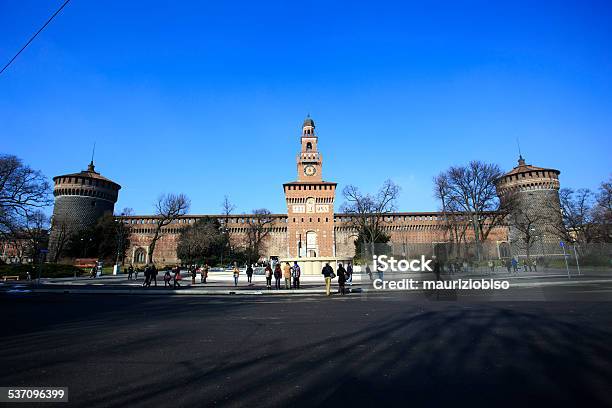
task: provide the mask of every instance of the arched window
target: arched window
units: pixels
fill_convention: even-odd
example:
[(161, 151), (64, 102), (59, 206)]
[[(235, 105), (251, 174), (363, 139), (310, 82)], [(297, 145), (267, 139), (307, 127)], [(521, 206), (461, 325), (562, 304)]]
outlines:
[(139, 248), (135, 251), (134, 256), (134, 263), (141, 264), (145, 263), (146, 255), (146, 253), (144, 249), (143, 248)]
[(308, 142), (306, 146), (306, 150), (309, 151), (313, 150), (312, 149), (312, 143), (310, 142)]
[(510, 256), (510, 247), (508, 243), (509, 242), (501, 242), (499, 245), (499, 257), (503, 259), (505, 258), (509, 258)]

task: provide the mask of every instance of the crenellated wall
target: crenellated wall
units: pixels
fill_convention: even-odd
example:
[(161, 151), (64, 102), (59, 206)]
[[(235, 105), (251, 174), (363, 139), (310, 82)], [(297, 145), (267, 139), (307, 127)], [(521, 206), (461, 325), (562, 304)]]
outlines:
[[(435, 245), (449, 240), (442, 214), (437, 212), (425, 212), (421, 213), (393, 213), (385, 216), (382, 228), (390, 235), (392, 244), (417, 244), (422, 248), (430, 245), (433, 251)], [(206, 217), (215, 218), (226, 225), (230, 233), (232, 245), (245, 246), (248, 224), (253, 218), (248, 215), (232, 215), (227, 217), (219, 215), (183, 216), (163, 229), (163, 233), (156, 245), (155, 261), (165, 264), (181, 263), (176, 256), (177, 242), (181, 229), (196, 222), (197, 219)], [(127, 252), (126, 263), (144, 263), (145, 257), (141, 258), (142, 262), (137, 262), (136, 256), (139, 251), (146, 254), (155, 228), (156, 216), (143, 217), (131, 216), (129, 217), (119, 217), (132, 231), (130, 247)], [(269, 226), (269, 234), (265, 240), (262, 252), (266, 258), (273, 256), (284, 258), (290, 256), (288, 249), (287, 216), (280, 214), (272, 215), (273, 221)], [(352, 215), (342, 214), (334, 214), (334, 234), (336, 256), (341, 258), (352, 257), (356, 254), (354, 242), (357, 235), (351, 224)], [(489, 235), (488, 242), (495, 244), (508, 241), (508, 227), (500, 226), (493, 229)], [(490, 256), (497, 257), (497, 253), (493, 250)], [(468, 241), (473, 238), (468, 232)], [(497, 248), (494, 244), (489, 248)]]

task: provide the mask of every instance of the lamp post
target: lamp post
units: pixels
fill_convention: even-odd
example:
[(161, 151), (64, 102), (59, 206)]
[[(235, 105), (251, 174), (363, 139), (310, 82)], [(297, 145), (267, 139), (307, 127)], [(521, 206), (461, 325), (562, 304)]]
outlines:
[(122, 261), (122, 256), (121, 258), (123, 243), (123, 232), (122, 228), (121, 220), (115, 219), (116, 232), (117, 238), (117, 251), (116, 260), (115, 264), (113, 268), (113, 275), (117, 275), (119, 274)]

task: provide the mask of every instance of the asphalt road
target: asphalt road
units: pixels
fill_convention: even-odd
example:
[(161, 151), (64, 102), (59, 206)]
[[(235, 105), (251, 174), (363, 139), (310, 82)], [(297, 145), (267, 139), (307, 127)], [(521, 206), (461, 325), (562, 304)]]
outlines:
[[(450, 302), (448, 296), (430, 293), (419, 297), (399, 293), (325, 298), (320, 296), (241, 296), (207, 297), (101, 295), (4, 294), (0, 296), (1, 314), (0, 386), (69, 386), (70, 405), (93, 407), (126, 406), (158, 407), (163, 406), (434, 406), (524, 406), (612, 406), (612, 301), (577, 301), (576, 293), (609, 293), (612, 288), (585, 284), (559, 288), (544, 301), (494, 301), (466, 296)], [(521, 298), (541, 300), (541, 288), (525, 288)]]

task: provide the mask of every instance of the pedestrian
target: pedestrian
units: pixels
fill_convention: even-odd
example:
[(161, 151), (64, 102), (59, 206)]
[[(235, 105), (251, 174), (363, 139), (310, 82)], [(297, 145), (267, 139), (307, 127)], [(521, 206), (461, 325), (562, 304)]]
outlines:
[(528, 271), (528, 267), (529, 263), (527, 259), (524, 259), (523, 262), (523, 268), (524, 272), (527, 272)]
[(346, 271), (341, 262), (340, 264), (339, 262), (337, 270), (338, 282), (338, 290), (341, 295), (345, 295), (345, 283), (347, 278), (346, 277)]
[(494, 271), (494, 264), (492, 260), (489, 260), (488, 263), (489, 268), (491, 273), (495, 272)]
[(233, 275), (234, 280), (234, 284), (235, 288), (238, 284), (238, 281), (240, 272), (236, 262), (234, 262)]
[(266, 282), (266, 286), (269, 291), (272, 287), (272, 286), (271, 282), (273, 273), (271, 268), (269, 264), (266, 264), (264, 274), (265, 274)]
[(346, 271), (347, 281), (348, 285), (352, 286), (353, 272), (353, 267), (351, 262), (349, 261), (347, 265)]
[(90, 278), (96, 278), (97, 270), (96, 266), (93, 266), (90, 271)]
[(201, 282), (205, 284), (207, 283), (207, 279), (209, 270), (209, 266), (206, 261), (201, 272)]
[(281, 283), (280, 285), (282, 274), (281, 268), (279, 263), (277, 263), (274, 268), (274, 272), (275, 284), (276, 289), (279, 290), (281, 289)]
[(138, 278), (139, 268), (135, 268), (134, 273), (134, 280), (137, 280)]
[(366, 272), (372, 282), (373, 279), (373, 276), (372, 271), (369, 265), (366, 265)]
[(164, 287), (169, 287), (170, 285), (170, 281), (172, 278), (170, 273), (170, 269), (168, 268), (167, 268), (164, 275), (163, 279), (165, 284)]
[(537, 262), (535, 258), (534, 258), (532, 262), (533, 268), (535, 273), (536, 271), (537, 273)]
[(516, 258), (514, 257), (513, 257), (511, 262), (514, 273), (518, 273), (518, 262)]
[(173, 288), (181, 287), (180, 286), (180, 282), (178, 281), (182, 280), (180, 268), (178, 265), (175, 268), (175, 270), (173, 280)]
[(510, 259), (506, 259), (505, 264), (507, 271), (510, 275), (511, 272), (511, 267), (512, 267)]
[(283, 274), (285, 282), (285, 289), (291, 289), (291, 267), (289, 263), (287, 261), (283, 267)]
[(329, 296), (331, 295), (331, 281), (335, 276), (333, 269), (329, 264), (327, 261), (325, 265), (322, 269), (322, 273), (324, 277), (325, 281), (326, 291), (326, 295)]
[(149, 287), (150, 285), (151, 280), (154, 281), (154, 285), (156, 288), (157, 284), (157, 279), (158, 271), (154, 263), (151, 267), (151, 271), (150, 273), (151, 277), (149, 283)]
[(144, 273), (145, 279), (142, 283), (142, 286), (145, 287), (145, 288), (150, 286), (151, 284), (150, 280), (151, 278), (151, 267), (147, 264), (145, 267)]
[(294, 289), (299, 289), (300, 287), (300, 282), (301, 270), (299, 266), (297, 261), (294, 261), (294, 264), (292, 268), (293, 286)]
[(195, 285), (196, 281), (196, 277), (197, 273), (196, 267), (195, 265), (191, 265), (190, 267), (190, 271), (192, 278), (192, 285)]
[(248, 283), (250, 284), (252, 283), (253, 269), (251, 264), (249, 263), (248, 262), (246, 272)]
[(128, 268), (128, 280), (132, 280), (134, 269), (132, 265), (131, 264)]
[(436, 256), (434, 256), (432, 257), (433, 261), (433, 271), (436, 277), (436, 281), (442, 281), (441, 276), (441, 266)]

